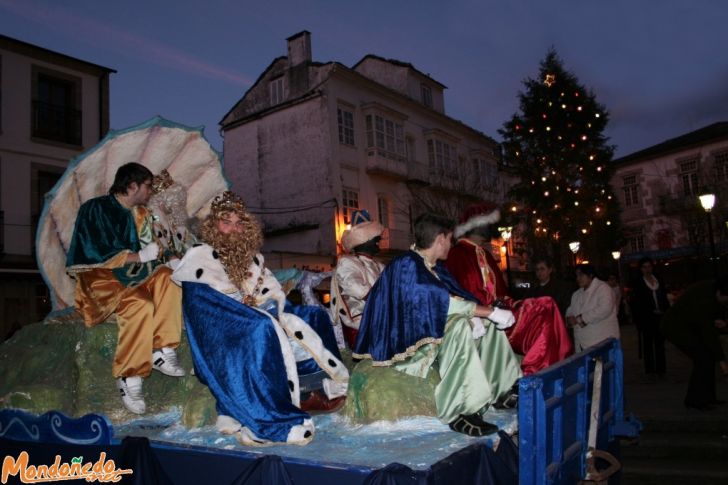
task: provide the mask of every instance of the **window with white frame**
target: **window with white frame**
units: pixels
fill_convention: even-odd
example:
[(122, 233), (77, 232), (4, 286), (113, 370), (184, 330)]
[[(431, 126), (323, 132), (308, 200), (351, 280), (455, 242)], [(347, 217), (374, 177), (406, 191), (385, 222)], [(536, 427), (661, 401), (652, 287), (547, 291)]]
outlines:
[(698, 181), (697, 159), (680, 163), (680, 174), (684, 196), (693, 196), (697, 195), (699, 190)]
[(353, 112), (345, 108), (339, 107), (337, 111), (338, 131), (339, 135), (339, 143), (347, 145), (354, 146), (355, 142), (354, 133), (354, 117)]
[(481, 158), (473, 158), (472, 160), (473, 174), (475, 178), (481, 184), (485, 186), (493, 186), (496, 184), (497, 176), (497, 168), (494, 162)]
[(54, 141), (76, 145), (81, 145), (82, 137), (83, 114), (81, 110), (82, 88), (81, 79), (59, 72), (49, 70), (42, 67), (33, 66), (31, 86), (32, 92), (31, 135), (35, 138)]
[(416, 145), (415, 138), (411, 136), (406, 136), (406, 151), (407, 149), (406, 156), (407, 160), (412, 161), (416, 161)]
[(728, 182), (728, 150), (715, 154), (714, 159), (714, 168), (716, 177), (716, 181), (721, 182)]
[(634, 207), (640, 205), (639, 198), (639, 186), (636, 179), (636, 175), (631, 175), (623, 177), (623, 188), (625, 203), (625, 208)]
[(446, 176), (450, 178), (457, 178), (457, 151), (454, 145), (438, 139), (429, 139), (427, 142), (428, 149), (429, 167), (430, 173), (440, 176)]
[(380, 196), (378, 199), (378, 215), (379, 221), (384, 228), (390, 228), (390, 206), (389, 201), (386, 197)]
[(404, 129), (402, 124), (382, 116), (381, 115), (366, 115), (367, 146), (369, 149), (369, 155), (376, 154), (383, 157), (401, 161), (405, 161), (405, 150)]
[(359, 208), (358, 199), (358, 190), (345, 188), (342, 191), (342, 204), (344, 220), (344, 223), (347, 224), (351, 223), (352, 217), (352, 213)]
[(432, 91), (430, 87), (425, 84), (421, 84), (421, 99), (423, 104), (428, 107), (432, 108), (433, 104)]
[(284, 77), (282, 76), (272, 80), (269, 84), (270, 96), (270, 101), (271, 105), (275, 105), (282, 102), (285, 96), (284, 89)]
[(631, 253), (639, 252), (644, 250), (644, 236), (642, 230), (637, 228), (634, 228), (625, 230), (625, 237), (627, 241), (627, 247)]

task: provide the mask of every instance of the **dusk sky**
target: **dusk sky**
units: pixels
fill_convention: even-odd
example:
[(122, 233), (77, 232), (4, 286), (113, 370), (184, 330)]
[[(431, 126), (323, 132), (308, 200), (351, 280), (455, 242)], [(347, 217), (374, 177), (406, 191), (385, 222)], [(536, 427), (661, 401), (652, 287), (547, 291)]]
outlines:
[(497, 131), (518, 108), (517, 93), (523, 89), (522, 79), (538, 76), (538, 65), (552, 45), (566, 65), (612, 114), (606, 133), (620, 157), (728, 117), (728, 3), (724, 0), (564, 0), (378, 1), (286, 1), (252, 2), (228, 0), (195, 1), (185, 0), (120, 1), (78, 0), (0, 0), (0, 33), (30, 43), (117, 70), (111, 77), (111, 127), (120, 130), (158, 115), (191, 126), (205, 125), (205, 135), (216, 149), (223, 150), (217, 124), (275, 57), (287, 55), (285, 38), (302, 30), (311, 31), (313, 59), (320, 62), (337, 61), (350, 67), (369, 53), (410, 63), (448, 87), (445, 93), (446, 113), (500, 141)]

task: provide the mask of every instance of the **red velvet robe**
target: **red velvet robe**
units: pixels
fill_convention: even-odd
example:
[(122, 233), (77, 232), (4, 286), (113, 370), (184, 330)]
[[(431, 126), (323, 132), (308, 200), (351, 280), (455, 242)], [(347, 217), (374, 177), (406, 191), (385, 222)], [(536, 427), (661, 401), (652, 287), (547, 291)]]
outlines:
[(491, 253), (464, 237), (455, 244), (448, 255), (445, 265), (462, 287), (477, 297), (481, 304), (490, 305), (497, 299), (503, 300), (513, 310), (517, 323), (507, 331), (509, 341), (514, 351), (524, 355), (521, 365), (524, 375), (532, 374), (565, 358), (573, 352), (573, 346), (555, 301), (550, 297), (530, 298), (514, 302), (508, 295), (507, 285)]

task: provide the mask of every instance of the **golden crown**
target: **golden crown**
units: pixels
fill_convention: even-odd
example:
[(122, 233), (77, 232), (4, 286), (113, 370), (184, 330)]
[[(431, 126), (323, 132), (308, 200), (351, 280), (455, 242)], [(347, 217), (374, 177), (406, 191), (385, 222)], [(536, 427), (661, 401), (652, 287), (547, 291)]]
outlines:
[(216, 196), (211, 204), (211, 211), (214, 216), (217, 216), (222, 213), (229, 212), (245, 212), (246, 208), (242, 198), (231, 191), (225, 191), (220, 195)]
[(174, 184), (174, 181), (167, 170), (163, 169), (160, 173), (152, 178), (152, 189), (155, 194), (159, 194), (160, 193)]

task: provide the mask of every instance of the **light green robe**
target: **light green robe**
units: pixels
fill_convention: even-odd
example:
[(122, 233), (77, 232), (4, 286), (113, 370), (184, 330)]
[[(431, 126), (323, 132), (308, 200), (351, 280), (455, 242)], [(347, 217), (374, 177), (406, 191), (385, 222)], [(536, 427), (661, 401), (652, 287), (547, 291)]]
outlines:
[(392, 365), (397, 370), (414, 376), (425, 378), (431, 366), (438, 370), (441, 380), (435, 390), (435, 400), (439, 419), (446, 423), (452, 422), (460, 415), (468, 415), (486, 411), (488, 406), (504, 395), (522, 375), (517, 356), (512, 350), (505, 333), (496, 329), (487, 319), (482, 319), (487, 333), (478, 339), (473, 339), (470, 322), (475, 310), (475, 303), (451, 297), (445, 331), (442, 341), (438, 344), (432, 343), (421, 346), (408, 360)]

